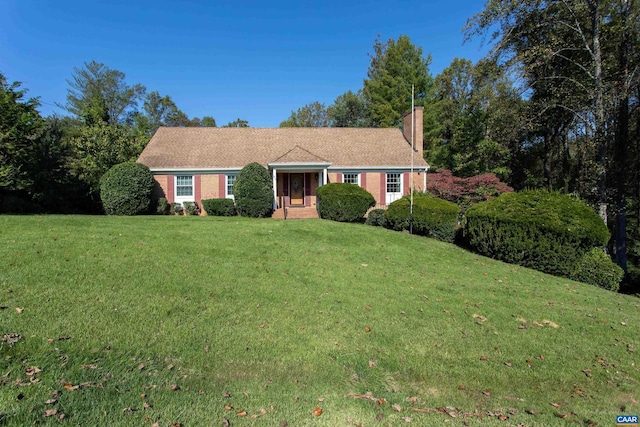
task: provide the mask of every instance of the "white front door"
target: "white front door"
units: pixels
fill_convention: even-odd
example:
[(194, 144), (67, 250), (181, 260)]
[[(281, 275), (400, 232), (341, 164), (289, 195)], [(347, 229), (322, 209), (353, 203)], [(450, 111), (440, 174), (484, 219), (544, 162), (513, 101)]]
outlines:
[(388, 205), (394, 201), (400, 199), (402, 196), (402, 173), (386, 173), (386, 197), (385, 204)]

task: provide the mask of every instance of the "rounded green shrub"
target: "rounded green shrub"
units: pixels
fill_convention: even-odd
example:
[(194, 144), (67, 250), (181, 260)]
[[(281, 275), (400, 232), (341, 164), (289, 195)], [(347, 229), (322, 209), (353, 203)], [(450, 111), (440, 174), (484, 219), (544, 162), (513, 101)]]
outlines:
[(237, 211), (242, 216), (258, 218), (269, 217), (273, 214), (274, 199), (273, 186), (272, 178), (265, 167), (255, 162), (247, 165), (238, 173), (233, 189)]
[(115, 165), (102, 176), (100, 184), (100, 195), (105, 213), (109, 215), (135, 215), (149, 213), (151, 205), (154, 186), (154, 178), (148, 167), (140, 163), (128, 162)]
[(571, 279), (598, 286), (608, 290), (617, 291), (624, 276), (624, 271), (616, 264), (610, 258), (601, 248), (594, 248), (584, 254), (577, 264), (576, 270), (571, 274)]
[(347, 183), (329, 183), (318, 188), (316, 192), (320, 218), (343, 222), (360, 222), (369, 209), (375, 206), (375, 198), (366, 190), (355, 184)]
[[(456, 204), (433, 196), (425, 193), (415, 193), (413, 199), (413, 233), (433, 238), (450, 243), (454, 241), (456, 234), (456, 230), (460, 209)], [(386, 214), (386, 227), (399, 231), (405, 230), (409, 230), (411, 225), (411, 203), (410, 196), (405, 196), (389, 204)]]
[(369, 213), (365, 222), (366, 225), (377, 226), (385, 227), (386, 223), (385, 210), (383, 209), (372, 209)]
[(203, 208), (209, 216), (234, 216), (237, 214), (235, 205), (233, 199), (221, 198), (215, 198), (213, 199), (206, 199), (202, 200), (202, 204)]
[(569, 277), (576, 267), (583, 254), (595, 247), (604, 247), (609, 237), (608, 230), (601, 218), (584, 202), (572, 197), (553, 192), (536, 190), (516, 193), (506, 193), (494, 199), (479, 203), (466, 211), (464, 219), (464, 236), (471, 248), (480, 254), (552, 274)]

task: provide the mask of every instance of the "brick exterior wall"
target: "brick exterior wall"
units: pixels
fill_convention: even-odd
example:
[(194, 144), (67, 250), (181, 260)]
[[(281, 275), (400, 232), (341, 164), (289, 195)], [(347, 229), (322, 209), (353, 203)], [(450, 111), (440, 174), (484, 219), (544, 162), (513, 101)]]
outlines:
[(214, 175), (209, 174), (205, 175), (201, 175), (200, 185), (201, 189), (201, 199), (205, 199), (218, 198), (224, 197), (224, 195), (221, 196), (219, 186), (220, 179), (222, 179), (224, 188), (224, 180), (225, 176), (216, 174)]

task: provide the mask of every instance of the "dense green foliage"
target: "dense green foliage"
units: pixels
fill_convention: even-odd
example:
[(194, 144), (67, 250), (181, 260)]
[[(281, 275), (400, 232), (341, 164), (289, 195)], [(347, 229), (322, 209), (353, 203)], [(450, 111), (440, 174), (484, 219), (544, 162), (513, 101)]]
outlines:
[(233, 199), (223, 198), (215, 198), (213, 199), (206, 199), (202, 200), (202, 205), (205, 212), (210, 216), (233, 216), (237, 215), (235, 204)]
[(594, 248), (584, 254), (577, 264), (576, 270), (571, 275), (572, 279), (586, 283), (595, 285), (613, 291), (618, 291), (624, 274), (623, 270), (611, 260), (611, 258), (600, 248)]
[(413, 199), (413, 217), (411, 214), (411, 201), (410, 196), (405, 196), (391, 203), (386, 212), (386, 227), (399, 231), (412, 229), (414, 234), (431, 237), (446, 242), (453, 242), (455, 238), (460, 208), (455, 204), (425, 193), (415, 193)]
[(369, 56), (371, 60), (363, 87), (363, 93), (369, 108), (370, 125), (377, 127), (395, 127), (401, 125), (404, 114), (411, 110), (412, 85), (414, 89), (414, 96), (416, 105), (424, 105), (432, 94), (433, 86), (433, 79), (429, 71), (431, 55), (424, 57), (422, 48), (412, 44), (409, 37), (403, 34), (397, 40), (390, 39), (385, 42), (377, 39), (373, 47), (374, 53)]
[(162, 197), (157, 200), (156, 209), (156, 213), (160, 215), (168, 215), (171, 207), (166, 198)]
[(105, 213), (109, 215), (136, 215), (150, 212), (153, 191), (155, 182), (152, 174), (147, 166), (133, 162), (126, 162), (114, 166), (108, 170), (102, 178), (100, 184), (100, 195)]
[(268, 217), (272, 215), (274, 202), (273, 183), (272, 178), (265, 167), (255, 162), (247, 165), (238, 173), (233, 189), (236, 207), (238, 212), (241, 216), (245, 216), (257, 218)]
[(34, 142), (40, 135), (43, 126), (43, 122), (37, 110), (39, 103), (35, 98), (24, 100), (25, 90), (20, 89), (20, 84), (16, 82), (9, 84), (0, 72), (0, 199), (3, 192), (23, 190), (28, 191), (33, 183), (33, 176), (29, 173), (34, 171), (32, 165), (34, 157), (37, 153)]
[(360, 222), (368, 210), (375, 206), (375, 198), (366, 190), (355, 184), (345, 183), (330, 183), (317, 188), (317, 199), (318, 211), (321, 218), (342, 222)]
[(506, 193), (497, 198), (480, 203), (468, 209), (465, 215), (464, 235), (472, 249), (483, 255), (557, 275), (568, 276), (572, 273), (583, 254), (595, 247), (602, 247), (606, 245), (609, 234), (601, 218), (585, 203), (575, 198), (557, 193), (544, 191), (527, 191), (518, 193)]
[(374, 209), (369, 211), (365, 224), (373, 226), (379, 226), (383, 227), (386, 226), (386, 211), (383, 209)]

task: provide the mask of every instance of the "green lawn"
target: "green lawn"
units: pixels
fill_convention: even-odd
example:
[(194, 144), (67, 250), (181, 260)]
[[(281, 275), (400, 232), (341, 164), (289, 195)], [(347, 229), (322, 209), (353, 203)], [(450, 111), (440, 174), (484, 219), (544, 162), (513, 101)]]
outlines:
[(441, 242), (378, 228), (317, 220), (289, 221), (202, 217), (0, 216), (0, 426), (37, 424), (167, 426), (223, 425), (225, 418), (231, 426), (325, 426), (468, 425), (615, 425), (615, 415), (640, 413), (640, 300), (485, 258)]

